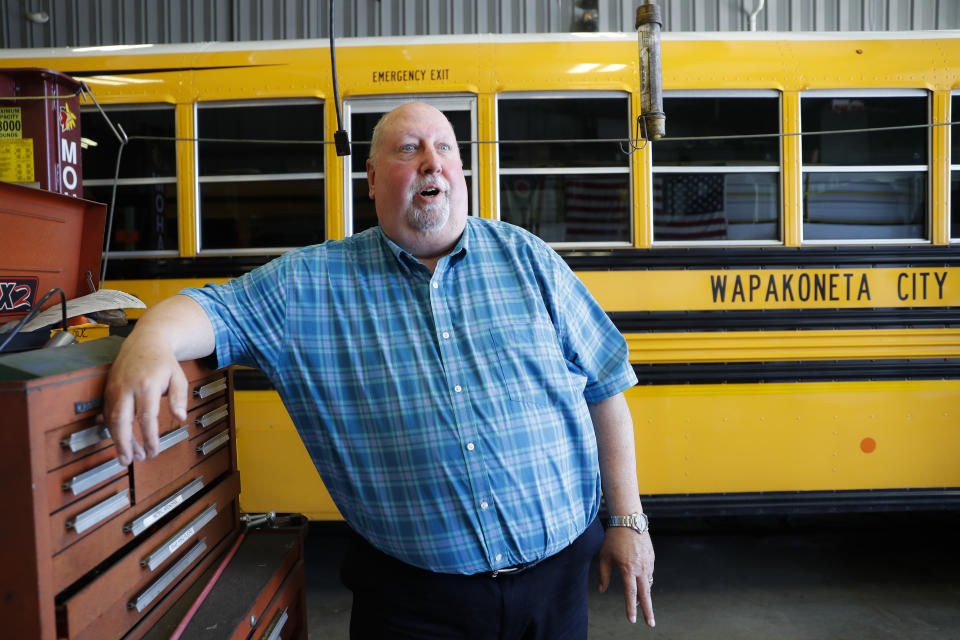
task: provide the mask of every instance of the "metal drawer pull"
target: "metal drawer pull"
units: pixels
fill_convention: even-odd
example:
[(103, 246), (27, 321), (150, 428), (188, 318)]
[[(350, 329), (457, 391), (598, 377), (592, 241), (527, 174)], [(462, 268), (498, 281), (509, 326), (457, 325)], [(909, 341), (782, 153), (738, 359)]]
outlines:
[(158, 453), (163, 451), (185, 440), (189, 437), (189, 430), (187, 426), (183, 426), (176, 430), (168, 433), (159, 438), (159, 442)]
[(202, 444), (196, 447), (196, 451), (205, 456), (207, 455), (229, 441), (230, 437), (229, 430), (225, 430), (211, 438)]
[(227, 381), (225, 377), (213, 381), (194, 390), (193, 394), (195, 397), (204, 398), (208, 397), (218, 392), (225, 390), (227, 386)]
[(136, 608), (140, 613), (182, 573), (207, 550), (204, 538), (195, 545), (178, 561), (133, 601), (128, 602), (128, 608)]
[(125, 489), (119, 493), (81, 513), (74, 518), (67, 521), (65, 525), (67, 529), (72, 529), (79, 534), (83, 532), (102, 521), (111, 515), (129, 506), (130, 506), (129, 489)]
[(97, 424), (92, 427), (75, 432), (60, 441), (61, 446), (69, 449), (74, 453), (112, 437), (108, 428), (103, 424)]
[(229, 415), (229, 406), (225, 404), (207, 413), (194, 421), (198, 425), (205, 428)]
[(142, 566), (148, 566), (151, 571), (155, 570), (161, 563), (167, 559), (217, 515), (217, 505), (213, 504), (168, 540), (156, 551), (140, 561)]
[(72, 491), (73, 495), (78, 495), (88, 489), (121, 472), (126, 470), (126, 467), (120, 464), (116, 458), (113, 459), (90, 470), (76, 476), (69, 481), (62, 484), (62, 489)]
[(288, 618), (288, 608), (285, 608), (277, 614), (269, 627), (264, 631), (264, 635), (260, 637), (266, 640), (278, 640), (281, 636), (281, 632)]
[(170, 496), (160, 504), (123, 527), (124, 532), (137, 536), (167, 514), (203, 488), (202, 476), (196, 479)]

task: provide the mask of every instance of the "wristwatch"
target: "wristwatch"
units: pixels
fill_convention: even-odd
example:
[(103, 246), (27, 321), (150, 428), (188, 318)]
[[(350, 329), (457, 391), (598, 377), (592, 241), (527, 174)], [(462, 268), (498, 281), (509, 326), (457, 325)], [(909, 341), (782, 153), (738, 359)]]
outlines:
[(649, 520), (646, 514), (638, 512), (625, 516), (611, 516), (607, 518), (607, 525), (614, 527), (629, 527), (641, 534), (649, 530)]

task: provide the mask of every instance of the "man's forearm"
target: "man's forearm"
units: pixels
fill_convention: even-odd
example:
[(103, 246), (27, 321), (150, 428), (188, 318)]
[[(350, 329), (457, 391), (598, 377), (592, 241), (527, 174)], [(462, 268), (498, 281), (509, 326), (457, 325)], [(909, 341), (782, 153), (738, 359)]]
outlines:
[(178, 360), (188, 360), (203, 357), (213, 353), (215, 346), (215, 336), (212, 324), (202, 307), (190, 297), (182, 295), (176, 295), (152, 306), (138, 321), (135, 329), (131, 336), (135, 341), (146, 340), (162, 342), (170, 349)]
[(597, 439), (602, 485), (609, 513), (613, 515), (627, 515), (641, 510), (637, 473), (633, 422), (624, 395), (621, 393), (589, 406)]
[[(597, 439), (602, 485), (609, 515), (628, 515), (642, 510), (638, 487), (633, 422), (623, 393), (589, 406)], [(648, 625), (656, 626), (650, 589), (653, 581), (655, 556), (649, 533), (645, 532), (639, 535), (625, 527), (609, 527), (598, 557), (599, 585), (601, 591), (607, 590), (613, 570), (619, 574), (624, 586), (625, 609), (627, 617), (631, 622), (636, 622), (638, 605)]]

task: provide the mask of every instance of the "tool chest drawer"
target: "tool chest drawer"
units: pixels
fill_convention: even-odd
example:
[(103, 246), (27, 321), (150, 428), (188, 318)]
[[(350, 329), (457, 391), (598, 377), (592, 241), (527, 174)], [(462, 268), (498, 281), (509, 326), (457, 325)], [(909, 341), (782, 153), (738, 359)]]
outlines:
[(236, 442), (232, 409), (232, 378), (228, 370), (217, 371), (200, 361), (180, 363), (189, 383), (188, 419), (175, 420), (164, 398), (160, 405), (160, 452), (155, 458), (120, 466), (109, 429), (98, 421), (109, 367), (118, 352), (123, 338), (110, 337), (58, 349), (40, 350), (0, 356), (0, 415), (4, 416), (0, 437), (0, 487), (11, 506), (0, 532), (0, 591), (0, 619), (4, 619), (4, 637), (50, 640), (68, 638), (120, 639), (142, 620), (163, 615), (161, 609), (188, 586), (239, 531), (239, 475), (236, 469)]
[[(186, 422), (167, 432), (161, 432), (159, 440), (159, 452), (156, 457), (132, 464), (133, 483), (136, 494), (145, 497), (153, 494), (168, 482), (171, 477), (185, 474), (192, 468), (209, 458), (221, 449), (231, 444), (231, 434), (227, 420), (223, 419), (216, 424), (205, 429), (194, 423), (203, 414), (212, 413), (218, 409), (208, 410), (205, 406), (190, 413)], [(227, 411), (225, 403), (218, 408)], [(228, 412), (224, 417), (229, 418)]]
[(58, 593), (106, 559), (113, 551), (126, 545), (149, 530), (156, 524), (188, 502), (231, 470), (229, 448), (224, 448), (182, 476), (177, 476), (152, 495), (137, 499), (137, 504), (121, 511), (105, 524), (86, 535), (65, 525), (70, 522), (66, 515), (51, 519), (51, 537), (62, 544), (53, 560), (55, 591)]
[(58, 631), (62, 637), (77, 637), (95, 622), (97, 627), (87, 633), (103, 638), (121, 637), (176, 583), (178, 578), (205, 556), (207, 552), (234, 529), (238, 516), (235, 499), (239, 492), (239, 478), (233, 474), (142, 541), (140, 545), (75, 592), (69, 592), (58, 605)]

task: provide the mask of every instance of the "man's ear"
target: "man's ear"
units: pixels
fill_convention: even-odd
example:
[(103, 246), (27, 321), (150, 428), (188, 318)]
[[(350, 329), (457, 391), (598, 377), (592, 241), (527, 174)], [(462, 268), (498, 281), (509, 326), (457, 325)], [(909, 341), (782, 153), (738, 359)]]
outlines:
[(375, 199), (375, 167), (371, 159), (368, 158), (366, 162), (366, 167), (368, 182), (368, 194), (370, 199), (373, 200)]

